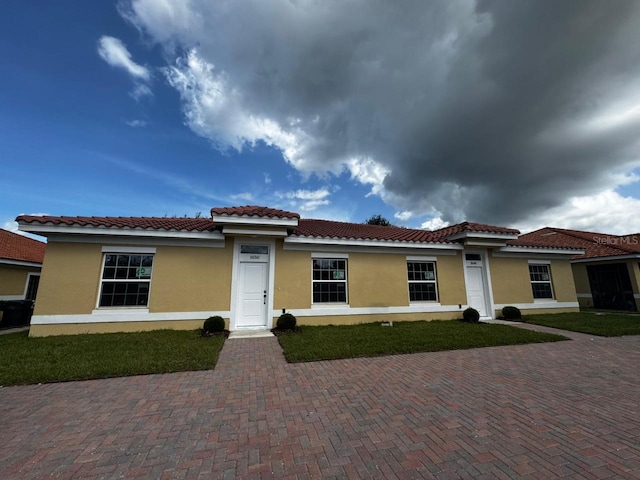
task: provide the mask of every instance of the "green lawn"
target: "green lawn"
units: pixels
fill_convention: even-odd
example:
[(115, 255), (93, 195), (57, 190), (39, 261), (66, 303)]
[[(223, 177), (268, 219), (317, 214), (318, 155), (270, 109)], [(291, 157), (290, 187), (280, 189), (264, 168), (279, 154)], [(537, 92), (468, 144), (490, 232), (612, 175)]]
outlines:
[(566, 330), (608, 337), (615, 336), (632, 335), (636, 335), (640, 334), (640, 315), (604, 314), (599, 314), (588, 312), (578, 312), (576, 313), (566, 313), (543, 315), (527, 315), (524, 320), (528, 323), (531, 323)]
[(277, 335), (288, 362), (300, 362), (333, 359), (376, 356), (407, 353), (448, 350), (566, 340), (563, 336), (540, 333), (504, 325), (488, 324), (471, 324), (455, 321), (446, 321), (394, 322), (393, 327), (383, 327), (378, 323), (344, 326), (301, 327), (301, 333)]
[(197, 331), (181, 331), (163, 330), (153, 332), (57, 336), (38, 338), (28, 338), (27, 332), (0, 335), (0, 386), (91, 379), (144, 374), (213, 369), (224, 341), (224, 337), (201, 338)]

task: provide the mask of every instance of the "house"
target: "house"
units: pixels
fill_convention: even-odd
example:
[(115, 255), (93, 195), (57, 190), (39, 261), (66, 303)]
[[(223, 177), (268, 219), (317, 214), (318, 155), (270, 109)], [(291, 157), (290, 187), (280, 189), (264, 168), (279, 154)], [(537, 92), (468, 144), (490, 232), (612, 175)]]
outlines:
[(35, 300), (39, 282), (41, 269), (47, 244), (0, 228), (0, 301), (21, 300)]
[(581, 307), (586, 308), (638, 311), (640, 307), (640, 234), (634, 234), (618, 236), (599, 233), (547, 227), (522, 236), (520, 240), (551, 247), (562, 245), (584, 250), (583, 254), (575, 255), (571, 260), (578, 300)]
[(504, 305), (514, 305), (529, 312), (578, 311), (578, 306), (569, 259), (584, 251), (560, 245), (549, 247), (523, 243), (514, 246), (520, 232), (513, 229), (467, 222), (434, 231), (299, 218), (297, 213), (257, 206), (212, 208), (210, 218), (81, 217), (18, 216), (19, 228), (49, 238), (39, 295), (32, 321), (31, 336), (93, 332), (132, 331), (166, 328), (197, 329), (208, 316), (219, 315), (225, 318), (230, 330), (271, 327), (284, 310), (297, 316), (299, 324), (344, 324), (390, 320), (458, 319), (469, 304), (485, 318), (495, 317)]

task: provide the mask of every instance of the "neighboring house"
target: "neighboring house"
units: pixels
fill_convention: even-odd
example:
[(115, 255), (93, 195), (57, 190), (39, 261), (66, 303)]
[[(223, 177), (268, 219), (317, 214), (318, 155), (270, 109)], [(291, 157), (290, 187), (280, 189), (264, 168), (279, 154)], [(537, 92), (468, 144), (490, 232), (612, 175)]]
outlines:
[(583, 251), (562, 246), (509, 245), (518, 238), (518, 230), (466, 222), (436, 231), (303, 219), (295, 213), (263, 207), (212, 208), (210, 219), (162, 218), (19, 216), (20, 229), (49, 237), (38, 301), (31, 324), (31, 336), (70, 333), (149, 330), (162, 328), (197, 329), (208, 316), (219, 315), (227, 320), (229, 329), (270, 328), (283, 310), (296, 315), (300, 324), (343, 324), (391, 320), (458, 319), (469, 304), (480, 311), (483, 318), (495, 317), (504, 305), (514, 305), (529, 312), (578, 311), (578, 307), (569, 258)]
[(564, 245), (585, 250), (583, 254), (574, 256), (571, 261), (578, 299), (581, 307), (586, 308), (638, 311), (640, 307), (640, 233), (620, 236), (606, 234), (547, 227), (519, 237), (521, 241), (527, 241), (542, 245), (546, 245), (552, 248), (557, 245)]
[(43, 242), (32, 239), (0, 228), (0, 300), (35, 300), (46, 246)]

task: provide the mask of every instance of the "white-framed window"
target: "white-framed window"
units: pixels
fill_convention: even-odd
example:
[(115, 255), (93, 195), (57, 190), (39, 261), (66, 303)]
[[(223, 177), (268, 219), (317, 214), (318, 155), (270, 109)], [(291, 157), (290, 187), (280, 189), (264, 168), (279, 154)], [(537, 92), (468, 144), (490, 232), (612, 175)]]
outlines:
[(432, 261), (407, 260), (407, 269), (409, 296), (410, 302), (438, 302), (438, 297), (436, 270), (436, 262)]
[(334, 303), (346, 304), (348, 296), (347, 281), (347, 258), (312, 258), (312, 278), (313, 304)]
[(533, 299), (553, 299), (553, 290), (549, 264), (529, 263), (529, 271), (533, 295)]
[(148, 307), (149, 295), (153, 265), (154, 255), (149, 253), (106, 252), (104, 255), (98, 307), (102, 308), (117, 307)]

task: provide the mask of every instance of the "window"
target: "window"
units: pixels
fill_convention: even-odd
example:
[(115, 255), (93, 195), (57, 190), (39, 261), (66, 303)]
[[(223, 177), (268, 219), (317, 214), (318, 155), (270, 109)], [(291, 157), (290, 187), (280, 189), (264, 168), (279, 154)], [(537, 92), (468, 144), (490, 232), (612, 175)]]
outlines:
[(313, 303), (347, 303), (347, 260), (334, 258), (313, 258)]
[(529, 271), (533, 294), (534, 299), (553, 299), (553, 294), (549, 265), (545, 264), (529, 264)]
[(436, 273), (435, 262), (413, 261), (408, 261), (407, 265), (409, 292), (409, 298), (411, 302), (432, 301), (437, 301), (437, 294)]
[(38, 287), (39, 285), (40, 275), (33, 274), (29, 274), (28, 277), (25, 300), (30, 300), (35, 301)]
[(104, 265), (101, 284), (101, 290), (99, 303), (100, 307), (148, 307), (149, 292), (153, 262), (153, 255), (143, 254), (106, 253), (104, 259)]

